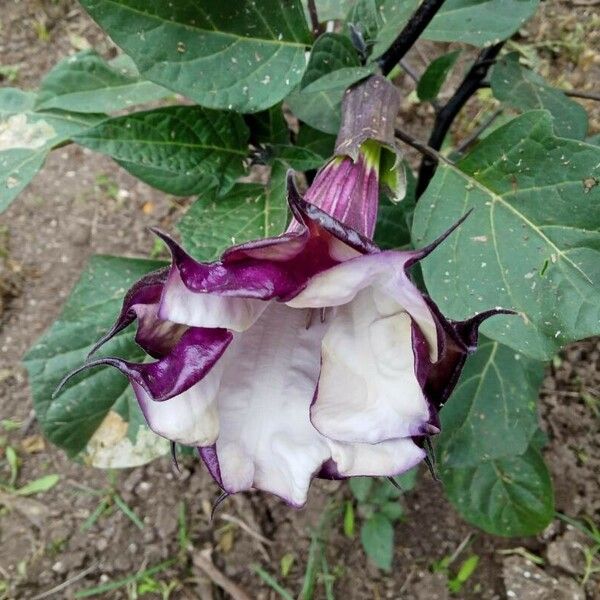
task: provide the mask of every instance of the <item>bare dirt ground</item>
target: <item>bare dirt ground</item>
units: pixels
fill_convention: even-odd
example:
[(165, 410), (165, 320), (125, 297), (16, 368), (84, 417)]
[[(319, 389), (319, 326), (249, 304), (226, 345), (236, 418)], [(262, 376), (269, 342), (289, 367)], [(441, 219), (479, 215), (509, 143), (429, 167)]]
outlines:
[[(173, 562), (140, 586), (124, 586), (99, 598), (183, 598), (220, 599), (228, 596), (210, 582), (194, 557), (212, 555), (213, 565), (254, 599), (278, 598), (250, 568), (259, 563), (296, 594), (300, 590), (312, 532), (327, 502), (350, 498), (346, 484), (315, 482), (306, 509), (293, 512), (271, 496), (249, 494), (227, 500), (211, 524), (210, 509), (219, 492), (196, 459), (186, 459), (180, 475), (166, 458), (145, 467), (115, 473), (115, 488), (143, 522), (142, 530), (111, 505), (89, 529), (82, 527), (107, 493), (91, 494), (89, 490), (107, 490), (113, 481), (108, 473), (74, 464), (40, 438), (37, 424), (30, 421), (27, 430), (0, 431), (0, 477), (7, 477), (1, 450), (8, 444), (16, 448), (21, 461), (20, 485), (48, 473), (60, 473), (60, 483), (46, 494), (0, 507), (0, 598), (72, 598), (76, 592), (102, 583), (120, 580), (172, 558)], [(157, 192), (132, 178), (108, 159), (70, 145), (54, 152), (40, 175), (0, 219), (0, 418), (28, 424), (32, 404), (20, 357), (53, 320), (89, 257), (97, 253), (147, 256), (154, 244), (147, 226), (158, 224), (168, 230), (187, 202)], [(592, 543), (558, 519), (539, 537), (505, 540), (489, 536), (465, 524), (444, 498), (439, 486), (424, 472), (416, 489), (406, 496), (407, 517), (396, 526), (396, 551), (392, 573), (386, 576), (369, 564), (357, 540), (344, 537), (339, 517), (330, 527), (327, 551), (337, 599), (357, 600), (386, 598), (428, 600), (450, 598), (445, 575), (431, 573), (433, 564), (454, 552), (468, 536), (469, 543), (452, 568), (471, 552), (481, 557), (476, 571), (455, 598), (490, 600), (504, 598), (573, 600), (600, 598), (600, 579), (594, 575), (583, 588), (584, 552)], [(600, 520), (600, 433), (597, 397), (600, 393), (600, 342), (592, 339), (567, 348), (548, 370), (541, 396), (541, 418), (550, 440), (545, 452), (554, 477), (558, 510), (570, 516)], [(2, 66), (14, 66), (15, 85), (32, 90), (52, 64), (88, 42), (105, 54), (112, 50), (108, 41), (73, 0), (0, 0), (0, 58)], [(598, 7), (590, 3), (553, 0), (543, 3), (540, 15), (523, 32), (521, 42), (535, 45), (547, 76), (582, 89), (598, 88), (600, 39), (585, 29)], [(426, 110), (407, 103), (402, 116), (415, 134), (421, 133)], [(280, 574), (280, 559), (289, 554), (295, 559), (285, 579)], [(592, 134), (600, 131), (599, 109), (590, 103)], [(183, 506), (188, 539), (181, 543), (179, 517)], [(542, 560), (536, 565), (524, 557), (528, 552)], [(315, 598), (326, 597), (320, 580)], [(410, 58), (421, 67), (417, 52)], [(44, 593), (62, 584), (62, 588), (48, 595)], [(11, 85), (6, 75), (0, 85)]]

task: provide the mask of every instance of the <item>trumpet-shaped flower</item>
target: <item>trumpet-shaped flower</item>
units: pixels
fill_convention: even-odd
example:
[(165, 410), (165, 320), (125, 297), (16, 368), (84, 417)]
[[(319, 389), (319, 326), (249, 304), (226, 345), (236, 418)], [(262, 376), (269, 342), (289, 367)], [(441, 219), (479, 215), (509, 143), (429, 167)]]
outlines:
[[(172, 266), (144, 277), (129, 291), (115, 325), (99, 345), (137, 319), (137, 341), (155, 361), (136, 364), (111, 356), (90, 361), (84, 367), (107, 364), (117, 367), (129, 378), (149, 427), (158, 434), (178, 443), (196, 446), (209, 471), (224, 491), (233, 493), (253, 488), (268, 491), (296, 506), (304, 504), (312, 477), (341, 478), (363, 475), (394, 476), (411, 468), (424, 459), (423, 440), (439, 431), (438, 410), (453, 389), (468, 353), (476, 347), (478, 325), (495, 310), (462, 322), (449, 322), (409, 278), (408, 269), (434, 249), (451, 231), (426, 249), (403, 251), (381, 251), (371, 240), (375, 226), (382, 170), (391, 168), (383, 156), (386, 140), (379, 137), (372, 119), (353, 136), (346, 136), (335, 157), (321, 169), (303, 199), (297, 191), (291, 174), (288, 181), (288, 201), (294, 219), (285, 234), (228, 248), (216, 263), (194, 261), (171, 237), (157, 232), (171, 250)], [(386, 82), (374, 77), (362, 86), (362, 93), (383, 89), (389, 94)], [(358, 94), (349, 94), (346, 105), (354, 102)]]

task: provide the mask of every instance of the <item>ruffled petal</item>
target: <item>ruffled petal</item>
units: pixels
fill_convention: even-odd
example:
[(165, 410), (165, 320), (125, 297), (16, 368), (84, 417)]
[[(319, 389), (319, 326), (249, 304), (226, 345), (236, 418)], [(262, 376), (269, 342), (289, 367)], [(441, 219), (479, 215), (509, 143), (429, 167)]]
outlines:
[(268, 302), (260, 299), (222, 295), (218, 293), (205, 293), (191, 291), (182, 281), (179, 269), (173, 267), (165, 284), (158, 314), (162, 320), (171, 322), (184, 323), (189, 326), (217, 328), (223, 328), (238, 332), (246, 330), (251, 326), (267, 307)]
[(375, 444), (348, 444), (327, 440), (331, 451), (331, 460), (328, 464), (328, 470), (325, 477), (336, 479), (357, 476), (395, 476), (405, 472), (417, 465), (425, 458), (425, 451), (410, 438), (400, 438), (402, 439), (389, 440)]
[(311, 419), (316, 429), (326, 437), (341, 442), (374, 444), (387, 440), (421, 434), (425, 425), (430, 419), (430, 410), (415, 371), (415, 358), (412, 341), (412, 320), (401, 304), (395, 303), (372, 287), (358, 292), (352, 301), (336, 308), (322, 343), (322, 366), (316, 398), (311, 408)]
[(221, 381), (222, 369), (219, 361), (199, 382), (180, 394), (164, 401), (154, 400), (143, 387), (134, 381), (133, 388), (149, 428), (157, 434), (174, 442), (192, 446), (206, 446), (214, 443), (218, 437), (219, 423), (218, 414), (215, 399)]
[(438, 345), (437, 340), (436, 323), (422, 294), (410, 280), (406, 272), (407, 263), (414, 260), (414, 252), (385, 251), (360, 257), (347, 261), (317, 275), (310, 280), (304, 290), (286, 303), (290, 306), (297, 308), (323, 308), (343, 305), (351, 302), (362, 289), (372, 287), (378, 290), (378, 296), (380, 304), (389, 303), (396, 312), (399, 305), (416, 321), (428, 341), (432, 360), (436, 359)]
[(326, 325), (319, 322), (306, 329), (307, 311), (294, 311), (281, 304), (272, 303), (252, 328), (236, 337), (224, 356), (225, 366), (217, 401), (220, 423), (220, 432), (215, 447), (202, 449), (201, 454), (210, 470), (225, 491), (232, 493), (255, 488), (276, 494), (295, 506), (304, 504), (311, 479), (329, 457), (329, 450), (326, 443), (310, 422), (309, 411), (319, 373), (320, 363), (320, 346)]
[(221, 357), (233, 338), (232, 332), (222, 329), (189, 328), (169, 353), (157, 361), (148, 363), (135, 363), (116, 357), (104, 357), (90, 361), (68, 374), (59, 385), (55, 395), (71, 377), (84, 370), (98, 366), (113, 366), (129, 378), (130, 382), (140, 387), (155, 401), (166, 401), (185, 392), (204, 377)]

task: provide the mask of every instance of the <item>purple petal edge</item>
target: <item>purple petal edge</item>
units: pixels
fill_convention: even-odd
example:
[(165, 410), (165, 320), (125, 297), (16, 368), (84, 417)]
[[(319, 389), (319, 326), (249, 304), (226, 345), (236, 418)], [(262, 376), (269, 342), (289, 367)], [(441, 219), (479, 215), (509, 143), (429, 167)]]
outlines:
[(233, 334), (225, 329), (189, 328), (168, 355), (152, 363), (133, 363), (117, 357), (104, 357), (87, 362), (64, 377), (52, 397), (57, 395), (70, 378), (86, 369), (108, 365), (117, 368), (132, 381), (139, 385), (156, 401), (165, 401), (184, 392), (203, 378), (220, 358), (233, 338)]
[[(115, 322), (108, 332), (101, 337), (94, 345), (88, 354), (88, 358), (94, 354), (99, 348), (132, 323), (138, 317), (133, 307), (136, 305), (147, 305), (156, 304), (159, 302), (163, 286), (167, 279), (169, 271), (169, 267), (168, 266), (148, 274), (136, 282), (128, 291), (124, 298), (121, 310)], [(158, 349), (149, 347), (148, 344), (141, 340), (136, 336), (136, 341), (149, 353), (154, 356), (159, 353)]]

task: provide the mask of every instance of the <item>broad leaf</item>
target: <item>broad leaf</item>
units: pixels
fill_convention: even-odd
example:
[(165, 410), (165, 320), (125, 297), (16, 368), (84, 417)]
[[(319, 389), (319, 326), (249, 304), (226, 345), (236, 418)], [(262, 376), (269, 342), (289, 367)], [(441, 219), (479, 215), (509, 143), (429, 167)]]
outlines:
[(183, 196), (199, 193), (215, 185), (222, 191), (229, 189), (237, 177), (244, 173), (243, 161), (247, 154), (247, 143), (248, 131), (240, 115), (230, 112), (216, 111), (190, 106), (173, 106), (110, 119), (74, 138), (77, 143), (111, 156), (131, 173), (153, 186), (166, 192)]
[(443, 467), (471, 467), (484, 460), (491, 460), (524, 453), (537, 429), (537, 399), (544, 372), (543, 364), (520, 355), (506, 346), (490, 340), (480, 340), (478, 351), (468, 359), (457, 387), (441, 412), (442, 432), (436, 443), (436, 451)]
[(94, 50), (87, 50), (62, 60), (46, 75), (42, 81), (36, 102), (36, 109), (59, 109), (85, 113), (115, 112), (139, 104), (163, 98), (173, 94), (171, 91), (144, 80), (134, 73), (130, 73), (129, 69), (111, 67)]
[(192, 2), (167, 2), (163, 0), (82, 0), (83, 6), (117, 44), (132, 57), (144, 77), (188, 97), (204, 107), (254, 113), (275, 104), (285, 97), (300, 81), (305, 67), (305, 48), (309, 41), (309, 33), (300, 0), (240, 0), (236, 2), (215, 2), (211, 0), (196, 0)]
[(297, 146), (310, 150), (319, 155), (324, 159), (330, 158), (333, 154), (335, 145), (336, 137), (335, 135), (324, 133), (305, 124), (302, 124), (296, 141)]
[(352, 24), (360, 33), (367, 44), (374, 40), (382, 24), (382, 19), (381, 12), (378, 5), (378, 0), (356, 0), (354, 4), (351, 8), (346, 18), (347, 22)]
[(438, 95), (442, 86), (455, 63), (461, 51), (453, 51), (437, 58), (431, 62), (419, 80), (417, 88), (417, 93), (420, 100), (425, 101), (434, 100)]
[(515, 119), (492, 133), (455, 167), (442, 163), (416, 208), (413, 227), (413, 242), (418, 246), (431, 242), (472, 208), (473, 212), (457, 231), (422, 263), (427, 289), (444, 313), (453, 318), (463, 318), (495, 305), (518, 310), (519, 316), (500, 316), (488, 321), (482, 328), (484, 334), (534, 358), (547, 359), (566, 343), (600, 333), (600, 184), (600, 148), (577, 141), (554, 137), (552, 119), (547, 112), (533, 111)]
[(351, 85), (367, 76), (373, 71), (374, 67), (361, 67), (358, 55), (349, 38), (343, 35), (334, 33), (326, 33), (319, 37), (313, 47), (307, 68), (300, 85), (286, 100), (292, 111), (300, 119), (312, 127), (327, 133), (337, 134), (340, 124), (340, 109), (344, 91)]
[(34, 110), (35, 94), (24, 92), (11, 88), (2, 88), (0, 92), (0, 212), (6, 209), (11, 202), (28, 184), (43, 165), (47, 155), (53, 147), (62, 143), (69, 139), (75, 134), (103, 120), (104, 115), (90, 114), (86, 115), (69, 113), (64, 111)]
[(361, 542), (366, 553), (376, 566), (383, 570), (388, 571), (391, 569), (394, 545), (394, 529), (392, 524), (388, 518), (381, 513), (377, 512), (370, 517), (361, 527)]
[(419, 0), (403, 0), (401, 3), (396, 0), (378, 0), (377, 3), (380, 16), (380, 28), (376, 37), (372, 53), (372, 57), (377, 58), (389, 47), (419, 5)]
[[(323, 22), (331, 20), (339, 20), (344, 19), (354, 0), (315, 0), (319, 21)], [(306, 0), (302, 0), (304, 4), (307, 4)]]
[(505, 536), (521, 536), (532, 535), (541, 531), (550, 523), (554, 515), (554, 500), (552, 484), (548, 470), (539, 451), (531, 448), (521, 455), (492, 461), (483, 462), (472, 468), (442, 470), (441, 474), (447, 496), (464, 519), (491, 534)]
[(539, 0), (446, 0), (441, 8), (423, 34), (424, 38), (436, 41), (456, 41), (481, 46), (496, 43), (511, 36), (532, 16), (539, 4)]
[(237, 183), (224, 197), (216, 198), (214, 193), (201, 197), (196, 201), (177, 225), (185, 248), (198, 260), (209, 261), (217, 259), (225, 249), (232, 245), (255, 239), (279, 235), (285, 228), (288, 216), (288, 211), (285, 195), (285, 168), (280, 162), (273, 167), (271, 181), (268, 186), (250, 183)]
[(359, 503), (363, 503), (367, 502), (369, 495), (374, 483), (374, 479), (371, 477), (353, 477), (349, 479), (349, 486), (354, 496)]
[(568, 97), (561, 91), (548, 85), (541, 76), (519, 64), (519, 54), (511, 53), (498, 61), (494, 67), (491, 79), (492, 92), (497, 99), (510, 106), (523, 111), (534, 109), (546, 109), (551, 113), (554, 119), (554, 130), (558, 136), (570, 138), (583, 139), (587, 133), (588, 123), (587, 113), (581, 105)]
[(273, 144), (270, 149), (274, 159), (278, 159), (286, 163), (291, 168), (300, 171), (305, 171), (318, 168), (324, 164), (323, 157), (309, 149), (298, 146), (291, 145)]
[(360, 66), (360, 61), (356, 50), (351, 41), (347, 36), (336, 33), (325, 33), (318, 38), (313, 46), (308, 64), (300, 84), (301, 89), (306, 87), (320, 78), (333, 72), (343, 68), (356, 67)]
[[(62, 378), (68, 373), (82, 364), (93, 345), (110, 327), (119, 311), (125, 290), (136, 280), (148, 272), (164, 264), (154, 261), (105, 256), (95, 256), (90, 262), (70, 296), (61, 314), (51, 327), (29, 351), (24, 360), (29, 376), (37, 417), (43, 432), (49, 440), (65, 450), (70, 457), (80, 455), (83, 460), (99, 466), (131, 466), (147, 462), (168, 450), (168, 442), (152, 434), (147, 428), (138, 428), (142, 418), (127, 379), (115, 369), (108, 367), (90, 369), (70, 380), (56, 397), (52, 396)], [(135, 361), (143, 360), (144, 352), (134, 343), (132, 330), (128, 329), (118, 335), (102, 349), (102, 354), (117, 355)], [(135, 440), (128, 438), (128, 420), (137, 420)], [(131, 411), (139, 413), (133, 419)]]

